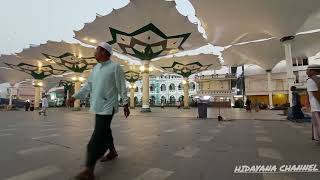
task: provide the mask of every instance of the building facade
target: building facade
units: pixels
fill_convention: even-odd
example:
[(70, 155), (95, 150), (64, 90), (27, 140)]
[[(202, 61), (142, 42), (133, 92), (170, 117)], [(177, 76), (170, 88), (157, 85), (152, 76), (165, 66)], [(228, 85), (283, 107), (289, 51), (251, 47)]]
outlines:
[[(254, 65), (250, 65), (246, 66), (245, 71), (245, 93), (246, 97), (250, 98), (253, 103), (257, 102), (268, 105), (274, 107), (285, 104), (289, 103), (287, 75), (286, 68), (286, 64), (283, 60), (273, 68), (270, 74), (271, 78), (270, 86), (269, 88), (268, 81), (268, 77), (267, 72), (258, 66)], [(311, 60), (305, 59), (297, 60), (293, 61), (293, 68), (295, 79), (294, 86), (296, 86), (300, 94), (301, 98), (301, 102), (303, 106), (307, 105), (308, 99), (306, 88), (306, 83), (307, 79), (306, 70), (309, 64), (320, 64), (315, 60), (318, 58), (314, 57), (309, 59)], [(269, 98), (269, 92), (272, 96), (272, 99)]]
[[(162, 101), (163, 102), (168, 105), (173, 105), (178, 101), (182, 101), (183, 99), (183, 78), (180, 76), (172, 74), (165, 74), (167, 75), (163, 75), (152, 77), (150, 77), (150, 104), (153, 105), (160, 105)], [(199, 88), (198, 89), (198, 85), (194, 80), (194, 78), (190, 78), (189, 81), (189, 95), (190, 101), (188, 102), (192, 103), (196, 95)], [(141, 82), (140, 80), (136, 82), (135, 99), (137, 105), (141, 105), (142, 95), (142, 80)], [(128, 82), (127, 87), (130, 86)], [(128, 95), (129, 97), (129, 92)]]

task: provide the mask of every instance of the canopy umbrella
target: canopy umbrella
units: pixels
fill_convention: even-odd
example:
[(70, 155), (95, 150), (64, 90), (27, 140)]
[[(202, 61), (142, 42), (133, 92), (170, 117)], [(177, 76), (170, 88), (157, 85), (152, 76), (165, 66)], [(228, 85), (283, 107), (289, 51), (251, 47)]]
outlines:
[[(314, 32), (316, 33), (302, 34), (298, 34), (295, 39), (290, 42), (290, 46), (287, 44), (285, 44), (285, 53), (282, 49), (283, 45), (278, 39), (274, 38), (264, 41), (260, 41), (235, 45), (234, 45), (222, 52), (223, 56), (227, 63), (228, 62), (237, 62), (240, 56), (242, 62), (246, 62), (249, 64), (256, 64), (262, 67), (267, 71), (268, 79), (268, 83), (271, 83), (271, 71), (275, 65), (279, 63), (281, 60), (286, 59), (287, 80), (288, 84), (289, 94), (289, 101), (292, 106), (292, 94), (290, 91), (290, 87), (294, 85), (295, 78), (293, 74), (293, 68), (292, 57), (295, 59), (307, 58), (316, 54), (320, 51), (319, 43), (320, 37), (320, 32)], [(269, 102), (272, 102), (272, 93), (271, 84), (269, 84)], [(229, 55), (230, 54), (237, 53), (236, 58)], [(291, 54), (291, 52), (291, 45), (293, 50)], [(234, 58), (232, 59), (225, 59), (225, 58)], [(269, 104), (272, 106), (272, 103)]]
[(34, 60), (28, 59), (30, 60), (24, 59), (23, 59), (15, 55), (1, 55), (0, 60), (1, 64), (12, 69), (26, 73), (33, 77), (35, 79), (41, 80), (51, 75), (60, 75), (66, 72), (66, 70), (60, 68), (54, 65), (49, 64), (44, 62), (45, 63), (43, 63), (38, 60), (32, 59)]
[(8, 84), (13, 85), (27, 79), (31, 79), (32, 77), (32, 76), (23, 72), (8, 68), (0, 67), (0, 84), (5, 83), (10, 83)]
[[(93, 68), (97, 63), (97, 61), (94, 56), (95, 48), (86, 47), (81, 45), (82, 44), (74, 43), (48, 41), (47, 43), (25, 49), (22, 52), (18, 53), (18, 56), (24, 59), (38, 59), (49, 63), (58, 65), (70, 71), (78, 73), (82, 73)], [(130, 60), (122, 60), (116, 56), (112, 56), (111, 59), (118, 64), (125, 65), (129, 63), (136, 63), (135, 61), (131, 62)]]
[(163, 69), (163, 70), (168, 72), (177, 74), (182, 76), (186, 78), (193, 74), (199, 73), (199, 72), (211, 69), (220, 69), (221, 67), (220, 61), (218, 56), (217, 55), (209, 54), (197, 54), (199, 55), (189, 56), (181, 56), (179, 57), (175, 56), (171, 58), (165, 58), (159, 59), (155, 61), (152, 61), (152, 65), (159, 68)]
[[(228, 65), (256, 64), (266, 70), (272, 70), (274, 66), (280, 62), (280, 61), (285, 59), (285, 54), (282, 43), (276, 38), (272, 38), (268, 40), (234, 45), (226, 49), (222, 52), (222, 56), (225, 64)], [(295, 59), (301, 59), (313, 56), (317, 54), (320, 50), (320, 32), (314, 32), (316, 33), (302, 34), (297, 35), (292, 44), (292, 57)]]
[(320, 1), (316, 0), (280, 0), (243, 0), (239, 1), (229, 0), (190, 0), (195, 9), (196, 14), (205, 30), (208, 36), (209, 41), (215, 45), (221, 46), (225, 46), (243, 42), (272, 37), (280, 39), (287, 36), (294, 36), (299, 32), (312, 30), (320, 28), (319, 22), (317, 16), (318, 11), (320, 7)]
[(78, 31), (75, 31), (75, 38), (83, 43), (91, 45), (96, 45), (101, 42), (107, 42), (112, 45), (114, 50), (119, 53), (131, 55), (141, 60), (150, 60), (157, 57), (163, 56), (185, 50), (195, 49), (207, 44), (207, 43), (202, 34), (198, 32), (197, 25), (190, 22), (187, 17), (183, 16), (177, 11), (175, 2), (171, 1), (157, 0), (131, 0), (127, 6), (113, 11), (109, 14), (105, 16), (101, 16), (97, 15), (96, 19), (90, 23), (86, 23), (82, 29)]

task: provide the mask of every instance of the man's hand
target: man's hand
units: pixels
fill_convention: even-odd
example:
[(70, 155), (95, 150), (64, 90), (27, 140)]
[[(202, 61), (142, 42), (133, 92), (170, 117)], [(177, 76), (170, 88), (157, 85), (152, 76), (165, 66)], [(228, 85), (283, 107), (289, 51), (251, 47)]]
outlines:
[(130, 115), (130, 111), (128, 105), (129, 104), (127, 104), (123, 106), (124, 108), (124, 114), (126, 118)]

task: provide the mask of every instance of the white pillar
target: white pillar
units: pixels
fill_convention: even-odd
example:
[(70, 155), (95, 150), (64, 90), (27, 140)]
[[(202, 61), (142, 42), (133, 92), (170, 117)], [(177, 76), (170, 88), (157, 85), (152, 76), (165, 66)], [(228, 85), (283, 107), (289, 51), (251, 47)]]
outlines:
[(151, 112), (150, 106), (149, 103), (149, 61), (143, 61), (142, 78), (143, 84), (143, 88), (142, 103), (142, 107), (141, 112)]
[(135, 108), (135, 101), (134, 97), (135, 89), (135, 83), (130, 83), (130, 108), (133, 109)]
[(234, 97), (232, 94), (230, 97), (231, 106), (232, 108), (235, 104)]
[(69, 99), (69, 90), (67, 90), (67, 98), (65, 99)]
[(35, 80), (34, 87), (35, 87), (35, 91), (34, 104), (34, 109), (39, 109), (41, 94), (41, 88), (43, 84), (42, 85), (42, 80)]
[(13, 93), (13, 86), (10, 86), (9, 88), (10, 92), (9, 97), (9, 107), (13, 106), (12, 105)]
[(287, 75), (288, 92), (288, 97), (290, 105), (290, 108), (292, 105), (292, 93), (290, 89), (290, 87), (294, 85), (294, 78), (293, 71), (292, 58), (291, 45), (291, 41), (289, 40), (284, 42), (285, 52), (286, 59)]
[[(74, 84), (75, 84), (74, 91), (76, 93), (80, 90), (81, 86), (81, 82), (77, 80)], [(78, 99), (77, 98), (74, 102), (74, 110), (80, 110), (80, 100)]]
[(267, 85), (268, 83), (268, 88), (269, 102), (269, 107), (272, 108), (273, 106), (273, 97), (272, 99), (273, 95), (272, 83), (271, 74), (271, 70), (267, 70), (267, 77), (268, 81)]
[(183, 82), (184, 90), (184, 107), (185, 109), (189, 109), (189, 82), (188, 78), (185, 78)]

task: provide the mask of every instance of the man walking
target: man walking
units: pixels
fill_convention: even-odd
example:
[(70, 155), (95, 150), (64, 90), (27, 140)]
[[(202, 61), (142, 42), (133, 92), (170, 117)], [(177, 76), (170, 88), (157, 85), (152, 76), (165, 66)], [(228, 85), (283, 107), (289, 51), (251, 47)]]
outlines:
[(42, 107), (40, 111), (39, 110), (39, 115), (41, 115), (43, 113), (44, 116), (48, 116), (46, 114), (46, 110), (48, 107), (48, 102), (47, 97), (45, 94), (42, 99), (41, 104)]
[(114, 113), (118, 112), (118, 95), (120, 95), (124, 106), (124, 114), (127, 118), (130, 113), (128, 106), (128, 100), (123, 69), (117, 64), (113, 63), (110, 59), (112, 52), (112, 47), (108, 44), (103, 42), (96, 48), (95, 57), (98, 63), (93, 69), (85, 85), (81, 88), (79, 92), (73, 95), (72, 97), (78, 99), (82, 99), (86, 97), (89, 92), (91, 99), (90, 106), (90, 112), (96, 113), (95, 122), (95, 128), (91, 138), (87, 146), (86, 168), (77, 175), (74, 179), (79, 180), (94, 180), (94, 170), (96, 163), (106, 152), (109, 148), (109, 153), (100, 160), (103, 161), (107, 161), (115, 159), (118, 155), (114, 146), (112, 132), (110, 126)]
[(320, 72), (320, 65), (309, 65), (306, 72), (309, 78), (307, 81), (307, 89), (309, 97), (309, 101), (312, 114), (312, 133), (313, 131), (312, 139), (318, 141), (320, 140), (320, 88), (319, 90), (320, 84), (320, 76), (319, 78)]

